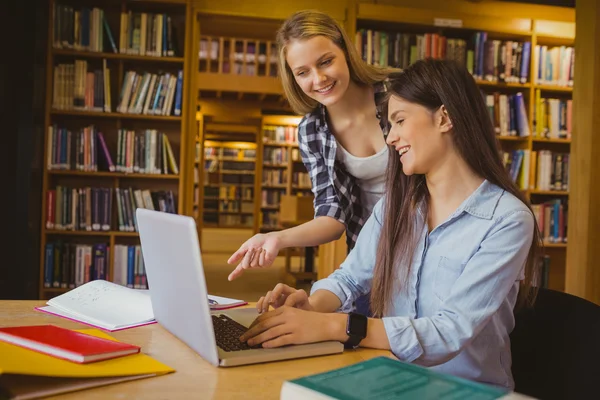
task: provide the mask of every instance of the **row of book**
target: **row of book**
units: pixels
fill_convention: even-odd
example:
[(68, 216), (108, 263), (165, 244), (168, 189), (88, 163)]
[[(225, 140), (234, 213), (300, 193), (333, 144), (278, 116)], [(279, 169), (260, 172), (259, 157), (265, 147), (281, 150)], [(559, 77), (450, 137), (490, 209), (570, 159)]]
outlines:
[(356, 34), (356, 46), (363, 59), (370, 64), (404, 68), (420, 59), (429, 58), (452, 59), (464, 65), (475, 78), (491, 82), (524, 83), (531, 81), (537, 84), (543, 84), (568, 87), (573, 85), (574, 64), (575, 60), (574, 46), (558, 46), (536, 45), (533, 51), (533, 74), (529, 72), (532, 53), (531, 42), (523, 41), (488, 39), (488, 32), (476, 32), (467, 40), (460, 38), (451, 38), (435, 33), (416, 34), (379, 31), (368, 29), (359, 29)]
[[(103, 112), (112, 112), (110, 70), (105, 59), (102, 60), (102, 68), (89, 71), (87, 60), (76, 60), (72, 63), (60, 63), (54, 66), (52, 109), (60, 110), (69, 110)], [(168, 72), (156, 74), (147, 72), (141, 73), (130, 70), (125, 73), (120, 93), (119, 103), (115, 111), (122, 113), (150, 115), (181, 116), (183, 82), (183, 71), (179, 70), (176, 75)]]
[(96, 7), (91, 8), (87, 7), (83, 7), (76, 9), (69, 5), (55, 3), (53, 9), (53, 35), (52, 42), (54, 48), (65, 49), (71, 49), (95, 52), (103, 52), (105, 48), (104, 45), (104, 33), (114, 47), (114, 42), (110, 28), (105, 17), (103, 9)]
[(151, 191), (147, 189), (89, 187), (70, 187), (58, 185), (53, 189), (48, 190), (46, 194), (47, 198), (46, 228), (50, 230), (85, 231), (111, 231), (113, 227), (112, 221), (113, 211), (113, 191), (117, 205), (118, 230), (130, 232), (137, 231), (137, 225), (135, 217), (135, 208), (144, 208), (171, 213), (177, 212), (175, 197), (172, 191)]
[(525, 104), (523, 93), (519, 92), (515, 94), (504, 94), (497, 92), (489, 94), (484, 94), (487, 107), (497, 135), (504, 136), (516, 136), (525, 137), (530, 136), (529, 120)]
[(279, 207), (281, 200), (282, 195), (286, 192), (271, 190), (261, 190), (261, 207), (266, 208)]
[[(165, 57), (171, 57), (176, 56), (180, 53), (178, 47), (176, 26), (173, 23), (173, 18), (169, 14), (161, 13), (135, 12), (129, 11), (120, 14), (119, 46), (118, 52), (122, 54), (128, 54), (144, 56)], [(113, 47), (113, 51), (117, 54), (117, 49)]]
[(179, 170), (178, 165), (169, 140), (167, 134), (159, 132), (155, 129), (149, 129), (138, 132), (132, 130), (118, 129), (116, 165), (109, 165), (112, 169), (120, 172), (154, 174), (178, 174)]
[(263, 151), (263, 161), (277, 165), (282, 165), (288, 163), (288, 152), (286, 148), (281, 148), (265, 147)]
[(298, 144), (298, 128), (294, 126), (264, 126), (263, 131), (263, 142), (267, 143), (286, 144)]
[(114, 244), (113, 275), (109, 277), (109, 262), (111, 255), (111, 249), (108, 243), (83, 244), (70, 242), (58, 239), (47, 242), (45, 246), (44, 263), (44, 288), (62, 288), (71, 289), (97, 279), (109, 280), (120, 285), (137, 289), (148, 289), (143, 259), (140, 245), (130, 245)]
[(526, 41), (500, 40), (488, 40), (487, 32), (475, 32), (468, 40), (463, 38), (450, 38), (437, 33), (428, 33), (420, 34), (410, 33), (390, 32), (367, 29), (360, 29), (356, 32), (355, 43), (356, 47), (363, 60), (370, 64), (384, 66), (392, 66), (404, 68), (418, 60), (428, 58), (450, 59), (456, 61), (465, 66), (475, 78), (493, 82), (524, 83), (529, 81), (529, 69), (531, 53), (531, 42)]
[(285, 185), (288, 179), (288, 173), (287, 169), (271, 169), (267, 170), (263, 170), (262, 177), (262, 185), (270, 186), (271, 185)]
[(110, 70), (105, 59), (102, 60), (102, 69), (96, 68), (90, 71), (86, 60), (76, 60), (72, 63), (60, 63), (54, 66), (53, 73), (53, 81), (52, 108), (58, 110), (70, 110), (104, 112), (112, 112), (110, 84)]
[(575, 52), (574, 47), (566, 46), (559, 46), (551, 47), (544, 45), (536, 45), (535, 50), (535, 68), (533, 77), (534, 83), (541, 84), (573, 87)]
[(123, 80), (120, 97), (120, 101), (116, 112), (133, 114), (156, 115), (170, 116), (168, 115), (181, 116), (183, 82), (183, 70), (179, 70), (176, 76), (168, 72), (158, 74), (146, 72), (141, 73), (131, 70), (126, 72)]
[(116, 158), (111, 155), (104, 136), (94, 125), (87, 126), (74, 133), (69, 129), (53, 124), (48, 129), (47, 166), (49, 170), (105, 171), (150, 174), (179, 174), (179, 169), (174, 153), (167, 135), (154, 129), (137, 132), (120, 128), (117, 133)]
[(568, 205), (565, 200), (557, 199), (541, 203), (532, 205), (532, 209), (537, 220), (539, 229), (543, 240), (546, 243), (567, 243)]
[(259, 221), (261, 221), (261, 226), (268, 229), (281, 229), (280, 220), (280, 211), (264, 211), (264, 210), (260, 212)]
[(70, 49), (95, 52), (111, 51), (115, 53), (160, 57), (172, 57), (178, 54), (177, 32), (170, 15), (163, 13), (133, 12), (129, 11), (120, 13), (120, 22), (118, 42), (118, 46), (105, 13), (104, 9), (96, 7), (90, 8), (85, 6), (76, 8), (70, 5), (55, 3), (53, 9), (53, 47), (60, 49)]
[(569, 164), (570, 155), (567, 153), (553, 152), (549, 150), (533, 151), (526, 149), (518, 149), (520, 150), (506, 151), (502, 152), (503, 161), (504, 165), (512, 180), (523, 190), (560, 191), (569, 191)]
[(538, 138), (557, 139), (570, 139), (572, 135), (572, 99), (542, 98), (539, 90), (536, 90), (536, 94), (534, 106), (533, 119), (533, 136)]

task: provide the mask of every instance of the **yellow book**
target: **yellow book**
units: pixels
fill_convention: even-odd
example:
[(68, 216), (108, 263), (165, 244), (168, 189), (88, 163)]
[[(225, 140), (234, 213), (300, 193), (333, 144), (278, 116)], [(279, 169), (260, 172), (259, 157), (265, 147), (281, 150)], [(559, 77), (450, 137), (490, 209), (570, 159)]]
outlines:
[[(0, 341), (0, 387), (8, 392), (8, 397), (14, 399), (31, 399), (120, 382), (162, 375), (175, 371), (174, 369), (142, 353), (88, 364), (78, 364)], [(116, 340), (102, 331), (95, 329), (85, 329), (76, 331), (111, 340)]]

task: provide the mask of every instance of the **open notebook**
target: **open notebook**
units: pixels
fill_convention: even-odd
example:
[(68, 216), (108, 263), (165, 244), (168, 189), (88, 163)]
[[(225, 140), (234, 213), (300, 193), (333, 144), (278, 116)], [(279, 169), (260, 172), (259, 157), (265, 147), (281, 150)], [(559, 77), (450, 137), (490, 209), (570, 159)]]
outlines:
[[(134, 289), (103, 280), (94, 280), (47, 301), (46, 306), (35, 308), (38, 310), (80, 322), (109, 331), (114, 331), (154, 323), (154, 315), (150, 298), (149, 290)], [(216, 310), (248, 304), (241, 300), (232, 299), (208, 295), (212, 309)]]

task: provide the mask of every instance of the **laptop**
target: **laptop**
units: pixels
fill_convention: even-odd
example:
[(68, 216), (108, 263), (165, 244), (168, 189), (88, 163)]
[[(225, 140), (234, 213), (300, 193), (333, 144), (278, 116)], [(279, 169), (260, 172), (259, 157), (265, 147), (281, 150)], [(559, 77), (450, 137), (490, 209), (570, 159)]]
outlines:
[(258, 315), (255, 308), (224, 310), (211, 312), (195, 222), (192, 217), (138, 208), (136, 215), (148, 285), (155, 318), (158, 323), (213, 365), (223, 367), (243, 365), (339, 353), (343, 353), (343, 343), (332, 341), (267, 349), (259, 346), (251, 348), (238, 340)]

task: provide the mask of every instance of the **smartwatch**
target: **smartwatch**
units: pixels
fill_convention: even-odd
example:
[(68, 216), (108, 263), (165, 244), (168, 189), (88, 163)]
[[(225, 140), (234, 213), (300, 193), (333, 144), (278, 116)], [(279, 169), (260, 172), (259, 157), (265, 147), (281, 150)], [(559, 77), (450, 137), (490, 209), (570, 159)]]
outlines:
[(364, 315), (359, 313), (350, 312), (348, 315), (346, 330), (346, 333), (350, 338), (345, 342), (344, 347), (347, 349), (352, 349), (357, 348), (361, 341), (366, 337), (367, 331), (368, 318)]

